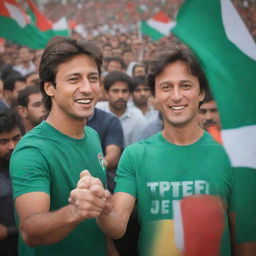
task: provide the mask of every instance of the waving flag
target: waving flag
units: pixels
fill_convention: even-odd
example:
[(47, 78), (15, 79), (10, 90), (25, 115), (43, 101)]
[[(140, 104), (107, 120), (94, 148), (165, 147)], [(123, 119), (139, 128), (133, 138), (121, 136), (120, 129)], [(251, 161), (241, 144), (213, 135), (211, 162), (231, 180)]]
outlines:
[(161, 11), (159, 12), (151, 18), (146, 21), (141, 21), (140, 23), (140, 27), (141, 33), (147, 35), (153, 40), (158, 40), (163, 37), (170, 35), (170, 31), (171, 29), (175, 24), (167, 15), (167, 14)]
[(236, 186), (237, 206), (237, 242), (256, 241), (256, 201), (255, 197), (256, 193), (256, 81), (256, 45), (230, 0), (213, 0), (209, 1), (201, 0), (186, 0), (178, 13), (177, 20), (177, 24), (172, 31), (175, 35), (187, 44), (193, 50), (200, 60), (205, 71), (218, 106), (221, 118), (222, 126), (222, 134), (223, 144), (229, 156), (232, 165), (236, 172), (237, 188)]
[(10, 40), (21, 45), (25, 45), (31, 48), (36, 49), (44, 49), (48, 41), (51, 37), (61, 33), (53, 32), (50, 30), (42, 31), (34, 24), (30, 18), (19, 4), (14, 0), (0, 0), (0, 37)]
[(55, 23), (53, 23), (42, 14), (37, 7), (31, 0), (27, 0), (28, 5), (29, 7), (28, 12), (36, 27), (41, 31), (45, 32), (48, 36), (50, 38), (56, 35), (68, 36), (69, 32), (67, 23), (65, 17), (61, 18), (60, 20)]

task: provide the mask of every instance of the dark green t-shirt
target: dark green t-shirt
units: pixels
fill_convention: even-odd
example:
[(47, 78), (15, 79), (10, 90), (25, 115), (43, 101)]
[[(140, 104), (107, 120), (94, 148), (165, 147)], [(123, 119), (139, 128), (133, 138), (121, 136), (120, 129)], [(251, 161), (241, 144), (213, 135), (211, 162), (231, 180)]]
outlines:
[[(216, 143), (206, 131), (203, 136), (196, 143), (186, 146), (179, 146), (172, 144), (164, 139), (161, 133), (159, 133), (146, 140), (127, 147), (122, 156), (119, 164), (116, 178), (117, 184), (115, 192), (125, 192), (130, 194), (136, 198), (139, 218), (141, 227), (139, 250), (141, 256), (163, 256), (167, 255), (180, 256), (181, 254), (175, 243), (173, 215), (173, 204), (184, 197), (196, 194), (205, 194), (218, 195), (225, 201), (228, 206), (230, 212), (233, 207), (233, 187), (234, 179), (233, 172), (226, 154), (222, 146)], [(221, 255), (226, 256), (230, 255), (230, 243), (228, 225), (226, 220), (226, 225), (222, 240)]]
[[(12, 155), (10, 168), (13, 185), (13, 189), (14, 199), (23, 194), (36, 191), (44, 192), (50, 195), (50, 212), (67, 205), (70, 191), (76, 188), (80, 172), (85, 169), (89, 170), (94, 177), (98, 177), (105, 185), (105, 171), (102, 160), (103, 158), (102, 151), (97, 133), (92, 128), (86, 127), (84, 139), (75, 139), (67, 136), (61, 133), (46, 122), (45, 121), (24, 136), (18, 144)], [(106, 241), (105, 236), (99, 229), (96, 223), (95, 219), (89, 219), (80, 224), (66, 237), (61, 241), (51, 245), (44, 246), (40, 246), (33, 248), (28, 247), (20, 237), (19, 250), (19, 256), (55, 255), (89, 256), (100, 255), (106, 255)]]

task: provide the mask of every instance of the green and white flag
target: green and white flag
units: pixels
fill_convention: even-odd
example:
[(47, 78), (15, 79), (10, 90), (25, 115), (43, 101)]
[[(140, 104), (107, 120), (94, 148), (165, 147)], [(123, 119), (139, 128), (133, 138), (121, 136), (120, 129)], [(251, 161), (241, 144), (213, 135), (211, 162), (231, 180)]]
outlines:
[(237, 218), (238, 242), (252, 241), (256, 241), (256, 133), (256, 46), (254, 41), (230, 0), (186, 0), (179, 11), (177, 18), (177, 24), (172, 31), (175, 35), (190, 47), (198, 57), (206, 74), (219, 109), (222, 125), (222, 133), (223, 144), (229, 156), (232, 165), (235, 169), (236, 173), (237, 187), (236, 192), (238, 212), (243, 208), (243, 214), (237, 213)]

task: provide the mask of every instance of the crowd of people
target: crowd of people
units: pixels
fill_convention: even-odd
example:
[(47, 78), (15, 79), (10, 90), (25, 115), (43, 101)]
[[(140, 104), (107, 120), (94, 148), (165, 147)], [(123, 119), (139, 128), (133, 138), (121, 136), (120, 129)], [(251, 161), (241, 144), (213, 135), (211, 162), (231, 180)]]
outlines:
[[(101, 14), (105, 1), (98, 1), (97, 5), (81, 3), (80, 13), (85, 7), (93, 9), (90, 13), (95, 16), (89, 26), (92, 31), (98, 26), (97, 33), (89, 32), (88, 37), (91, 41), (84, 40), (80, 34), (74, 32), (70, 38), (58, 37), (52, 39), (45, 49), (35, 50), (7, 41), (0, 55), (0, 242), (0, 256), (5, 255), (108, 255), (114, 256), (143, 255), (181, 255), (182, 249), (175, 244), (173, 222), (176, 201), (195, 194), (212, 195), (206, 203), (210, 203), (207, 218), (211, 218), (216, 212), (223, 215), (216, 223), (225, 231), (216, 234), (216, 245), (204, 249), (202, 243), (198, 244), (198, 251), (216, 250), (217, 255), (230, 256), (234, 240), (234, 179), (231, 166), (223, 149), (220, 133), (221, 125), (217, 107), (200, 66), (191, 51), (171, 35), (152, 42), (148, 37), (139, 35), (135, 28), (138, 17), (134, 16), (129, 27), (125, 18), (135, 7), (132, 2), (120, 1), (110, 3), (112, 8), (121, 11), (120, 3), (127, 4), (127, 8), (111, 21), (120, 24), (126, 29), (114, 29), (114, 33), (106, 33), (103, 25), (108, 17), (108, 31), (111, 18)], [(245, 247), (237, 255), (255, 255), (255, 247)], [(247, 6), (235, 1), (237, 7), (246, 13)], [(154, 6), (154, 1), (144, 0), (142, 4)], [(213, 239), (206, 231), (202, 240)], [(82, 12), (76, 18), (84, 22)], [(182, 1), (176, 1), (175, 11)], [(251, 31), (256, 31), (252, 22)], [(45, 8), (55, 4), (50, 2)], [(200, 198), (191, 198), (200, 202)], [(20, 240), (18, 253), (18, 235)], [(147, 12), (148, 18), (153, 13)]]

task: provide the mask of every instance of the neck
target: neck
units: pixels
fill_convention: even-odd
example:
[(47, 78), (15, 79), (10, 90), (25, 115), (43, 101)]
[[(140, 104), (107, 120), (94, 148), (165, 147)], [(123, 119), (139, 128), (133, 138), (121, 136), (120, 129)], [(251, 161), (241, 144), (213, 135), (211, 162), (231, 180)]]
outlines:
[(166, 121), (164, 119), (164, 129), (162, 134), (165, 139), (173, 144), (183, 146), (192, 144), (199, 140), (202, 136), (204, 132), (204, 131), (198, 124), (198, 122), (193, 122), (183, 127), (177, 127), (170, 124)]
[(116, 116), (120, 117), (125, 113), (126, 109), (127, 108), (123, 109), (119, 109), (121, 110), (113, 108), (109, 103), (109, 108), (111, 112), (115, 114)]
[(62, 133), (68, 136), (76, 139), (80, 139), (84, 137), (84, 128), (86, 124), (87, 120), (88, 119), (82, 119), (72, 118), (67, 116), (63, 116), (63, 114), (59, 115), (53, 111), (51, 110), (49, 115), (46, 121), (48, 123), (56, 129)]
[(23, 66), (26, 68), (29, 68), (30, 64), (30, 61), (25, 61), (27, 62), (23, 62), (22, 65)]
[(137, 105), (135, 104), (136, 107), (140, 109), (144, 116), (148, 111), (149, 109), (148, 105)]

